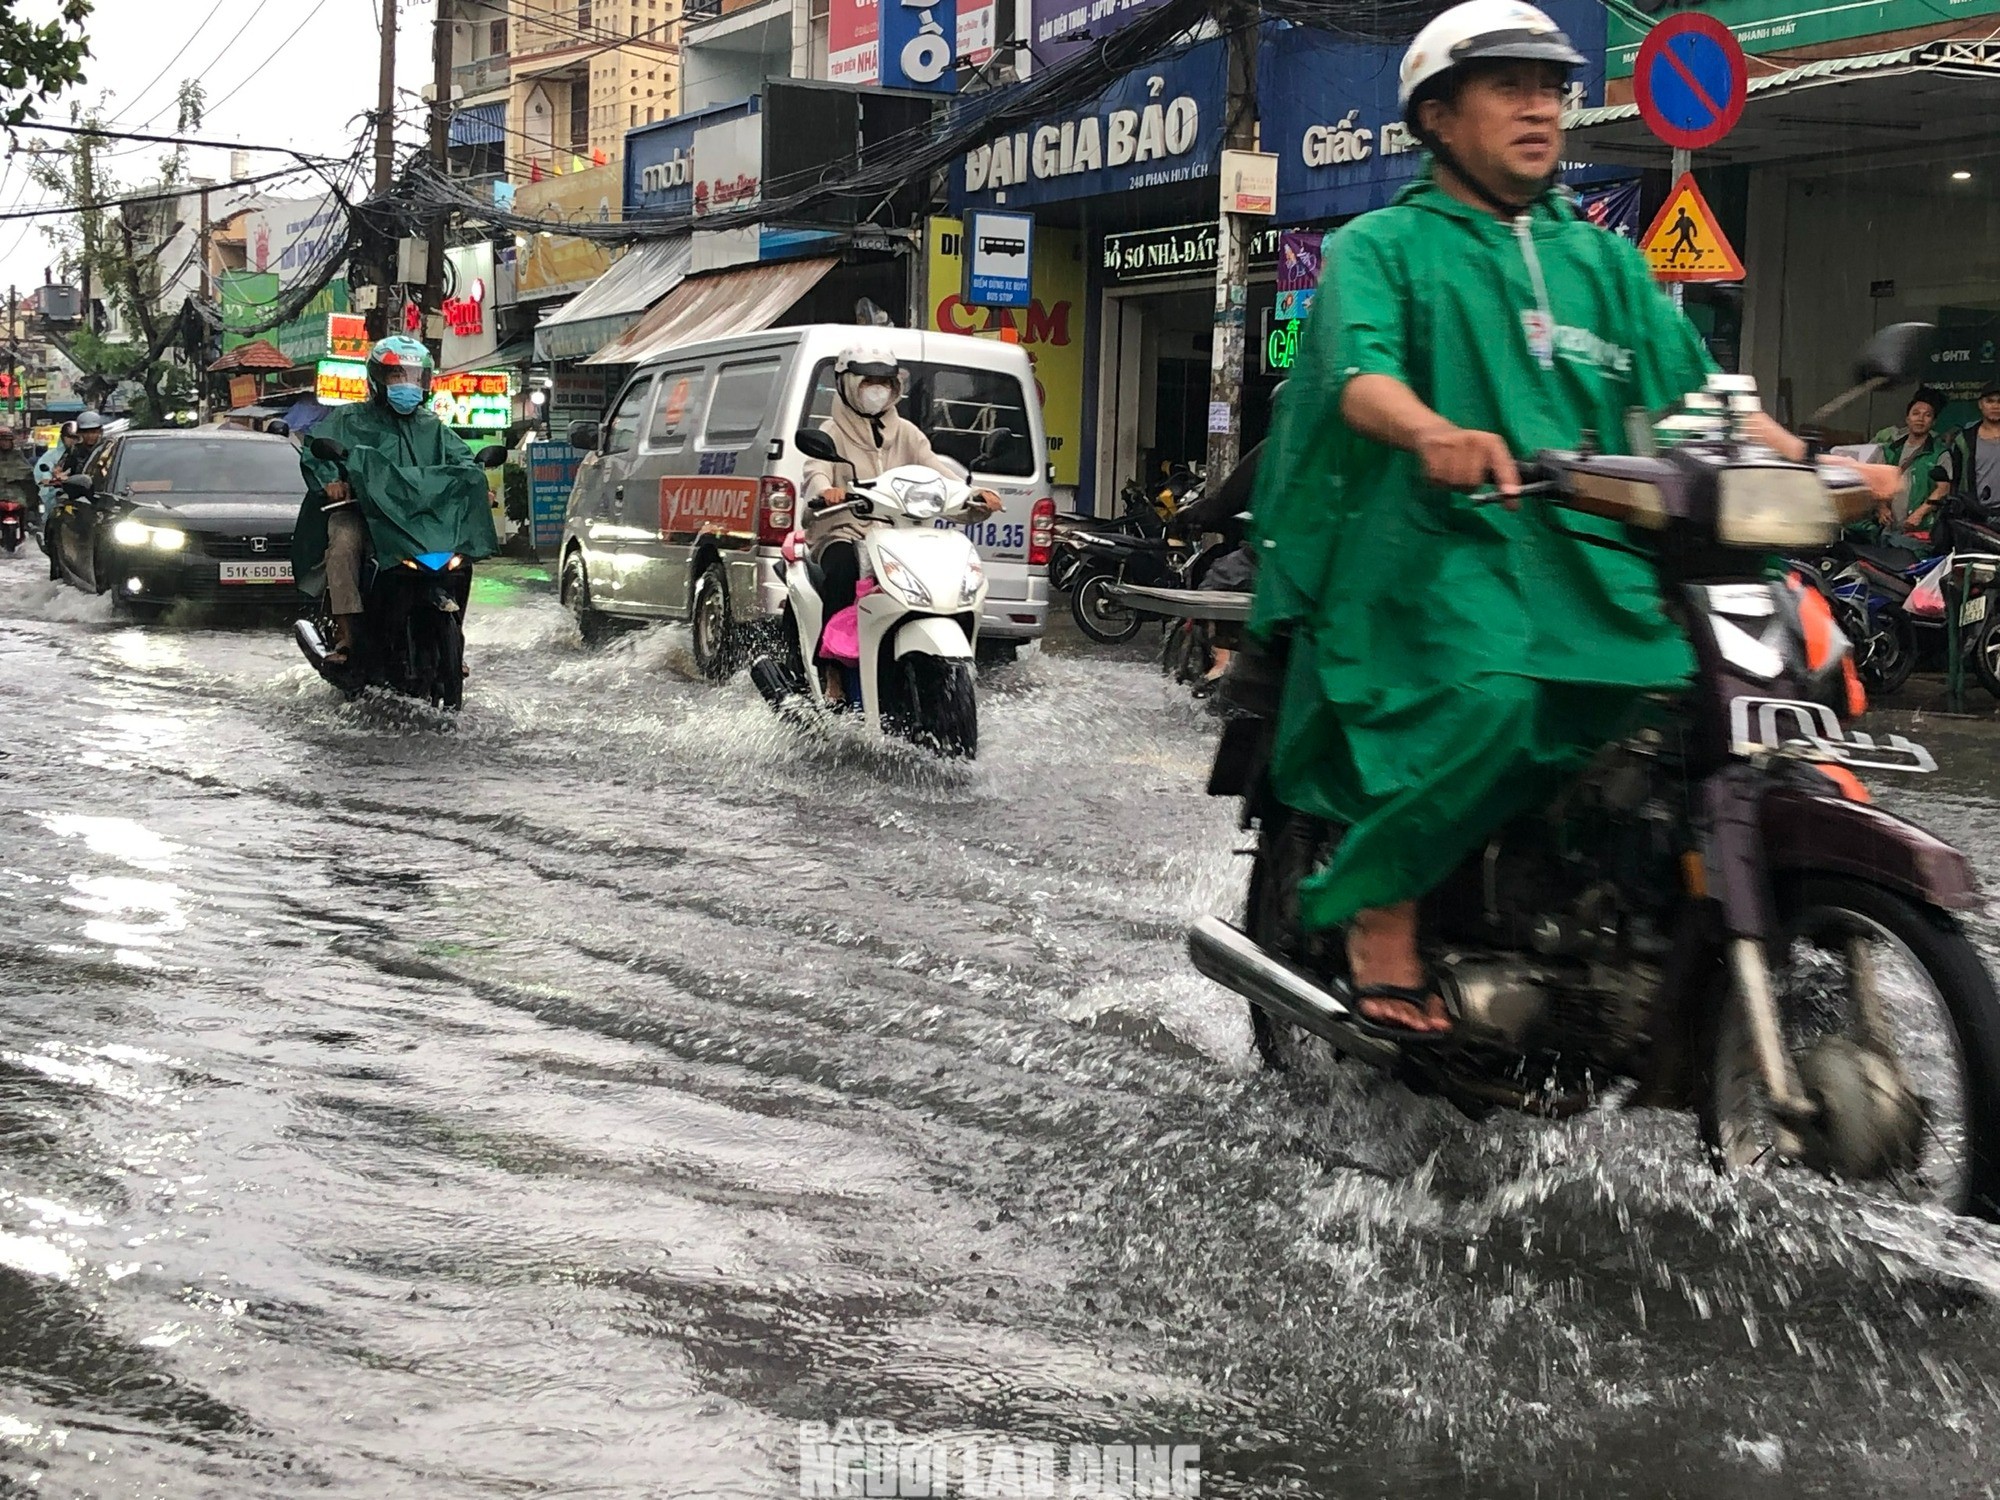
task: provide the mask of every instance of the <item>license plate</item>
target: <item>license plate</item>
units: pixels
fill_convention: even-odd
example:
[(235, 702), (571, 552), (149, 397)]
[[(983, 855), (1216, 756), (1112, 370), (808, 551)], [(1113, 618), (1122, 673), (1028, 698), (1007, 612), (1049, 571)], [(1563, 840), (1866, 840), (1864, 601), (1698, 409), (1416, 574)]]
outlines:
[(1960, 608), (1959, 622), (1962, 626), (1979, 622), (1987, 618), (1990, 596), (1982, 594), (1967, 600)]
[(220, 574), (219, 581), (223, 584), (289, 584), (294, 582), (291, 561), (286, 559), (243, 561), (224, 560), (219, 563)]

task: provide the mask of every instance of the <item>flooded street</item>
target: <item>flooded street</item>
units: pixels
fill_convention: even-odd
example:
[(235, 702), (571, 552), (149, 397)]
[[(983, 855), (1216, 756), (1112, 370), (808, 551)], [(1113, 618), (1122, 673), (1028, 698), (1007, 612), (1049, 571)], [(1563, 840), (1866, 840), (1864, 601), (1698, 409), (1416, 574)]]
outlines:
[[(44, 579), (32, 547), (0, 568), (0, 1496), (775, 1496), (799, 1494), (799, 1424), (875, 1420), (919, 1436), (1200, 1444), (1202, 1493), (1229, 1496), (1992, 1496), (2000, 1477), (2000, 1232), (1796, 1174), (1733, 1183), (1710, 1174), (1685, 1115), (1599, 1113), (1566, 1125), (1465, 1117), (1357, 1070), (1308, 1098), (1257, 1068), (1243, 1007), (1186, 965), (1186, 924), (1241, 900), (1235, 807), (1201, 795), (1214, 723), (1141, 661), (1048, 652), (982, 679), (982, 758), (970, 769), (781, 727), (747, 681), (692, 682), (684, 632), (659, 628), (586, 651), (539, 571), (500, 564), (475, 584), (467, 709), (454, 720), (398, 701), (343, 703), (303, 666), (281, 627), (137, 626)], [(1994, 729), (1922, 718), (1943, 774), (1884, 796), (1970, 850), (1990, 886), (2000, 882)]]

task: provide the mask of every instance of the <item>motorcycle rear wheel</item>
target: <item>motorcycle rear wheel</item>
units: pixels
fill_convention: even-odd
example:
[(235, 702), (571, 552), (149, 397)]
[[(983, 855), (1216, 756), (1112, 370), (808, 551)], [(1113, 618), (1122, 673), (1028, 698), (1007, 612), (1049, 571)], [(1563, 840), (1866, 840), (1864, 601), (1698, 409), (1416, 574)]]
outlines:
[(1906, 616), (1895, 612), (1889, 616), (1883, 628), (1858, 643), (1859, 657), (1857, 668), (1868, 691), (1886, 696), (1899, 691), (1906, 683), (1917, 665), (1918, 653), (1914, 630)]
[(2000, 612), (1996, 612), (1981, 628), (1977, 637), (1973, 654), (1973, 666), (1981, 684), (1993, 697), (2000, 698)]
[(1120, 644), (1130, 641), (1142, 627), (1142, 617), (1113, 598), (1108, 591), (1120, 582), (1116, 575), (1099, 569), (1078, 578), (1071, 596), (1071, 610), (1076, 623), (1086, 636), (1101, 644)]
[[(2000, 997), (1976, 949), (1950, 916), (1867, 882), (1840, 876), (1810, 876), (1779, 890), (1780, 956), (1771, 975), (1789, 1050), (1819, 1102), (1848, 1102), (1808, 1151), (1822, 1165), (1842, 1159), (1873, 1162), (1858, 1173), (1911, 1199), (1987, 1219), (2000, 1219)], [(1742, 1172), (1770, 1160), (1774, 1139), (1742, 1009), (1732, 1001), (1722, 1005), (1710, 1033), (1708, 1074), (1700, 1105), (1702, 1135), (1720, 1169)], [(1888, 1028), (1892, 1061), (1907, 1078), (1922, 1112), (1914, 1123), (1898, 1115), (1880, 1086), (1879, 1048), (1858, 999), (1857, 975), (1872, 983)]]

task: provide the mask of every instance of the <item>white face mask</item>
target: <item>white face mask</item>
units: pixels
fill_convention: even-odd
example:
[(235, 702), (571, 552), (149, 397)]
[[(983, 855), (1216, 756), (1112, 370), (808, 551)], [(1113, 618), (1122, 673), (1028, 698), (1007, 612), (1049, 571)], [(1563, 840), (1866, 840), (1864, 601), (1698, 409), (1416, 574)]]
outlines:
[(895, 397), (894, 388), (889, 385), (871, 382), (861, 385), (855, 403), (862, 412), (871, 416), (880, 414), (893, 404)]

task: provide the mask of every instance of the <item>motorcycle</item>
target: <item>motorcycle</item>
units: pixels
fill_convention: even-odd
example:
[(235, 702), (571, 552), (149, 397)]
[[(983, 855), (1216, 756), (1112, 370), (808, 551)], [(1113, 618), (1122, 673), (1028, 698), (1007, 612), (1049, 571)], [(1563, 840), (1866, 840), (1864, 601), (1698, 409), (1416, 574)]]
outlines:
[[(1250, 1002), (1257, 1046), (1270, 1067), (1300, 1076), (1352, 1057), (1475, 1114), (1499, 1107), (1558, 1117), (1583, 1111), (1629, 1083), (1629, 1103), (1693, 1111), (1715, 1163), (1740, 1170), (1771, 1156), (1855, 1180), (1889, 1180), (1955, 1211), (2000, 1219), (2000, 996), (1956, 915), (1981, 905), (1967, 858), (1931, 833), (1871, 805), (1854, 770), (1933, 771), (1930, 754), (1899, 734), (1879, 741), (1845, 722), (1863, 706), (1847, 675), (1847, 650), (1816, 592), (1763, 571), (1769, 552), (1828, 543), (1873, 504), (1854, 474), (1782, 461), (1748, 437), (1755, 387), (1743, 377), (1717, 377), (1691, 398), (1680, 444), (1646, 457), (1544, 451), (1532, 486), (1553, 526), (1565, 509), (1618, 520), (1655, 557), (1666, 602), (1691, 639), (1699, 668), (1690, 689), (1599, 760), (1553, 807), (1501, 830), (1421, 904), (1421, 931), (1454, 1020), (1449, 1036), (1424, 1046), (1358, 1023), (1342, 934), (1302, 928), (1298, 886), (1328, 859), (1341, 830), (1279, 803), (1266, 776), (1284, 664), (1276, 652), (1240, 654), (1224, 684), (1236, 716), (1226, 722), (1207, 790), (1238, 799), (1256, 842), (1243, 927), (1207, 917), (1188, 936), (1195, 968)], [(1862, 364), (1873, 381), (1912, 378), (1923, 345), (1901, 324), (1878, 335)]]
[(0, 550), (9, 556), (13, 555), (27, 535), (27, 508), (21, 499), (11, 496), (0, 496)]
[[(312, 614), (294, 621), (294, 637), (306, 659), (324, 680), (351, 698), (376, 686), (453, 710), (462, 704), (464, 675), (463, 619), (471, 584), (472, 561), (458, 551), (413, 551), (407, 556), (384, 555), (371, 547), (362, 569), (361, 588), (364, 607), (346, 663), (328, 664), (336, 629), (327, 593), (321, 590)], [(384, 461), (373, 462), (363, 484), (349, 478), (350, 451), (340, 442), (323, 437), (310, 440), (312, 456), (338, 467), (364, 505), (370, 505), (370, 483), (388, 483), (395, 469)], [(481, 450), (476, 461), (485, 469), (505, 462), (505, 451), (497, 445)], [(487, 500), (483, 486), (475, 499), (483, 511)]]
[[(1182, 590), (1196, 588), (1207, 568), (1233, 547), (1222, 542), (1199, 546), (1174, 531), (1157, 538), (1099, 533), (1072, 533), (1070, 540), (1080, 559), (1071, 579), (1071, 613), (1082, 633), (1101, 644), (1120, 644), (1132, 639), (1148, 620), (1161, 617), (1144, 605), (1145, 591), (1159, 589)], [(1185, 502), (1184, 509), (1197, 503), (1201, 495), (1197, 488)]]
[(1903, 687), (1919, 661), (1916, 622), (1904, 606), (1918, 585), (1943, 559), (1921, 556), (1905, 548), (1840, 539), (1827, 548), (1814, 549), (1793, 559), (1825, 594), (1841, 628), (1850, 641), (1860, 678), (1872, 693), (1891, 695)]
[[(849, 500), (819, 509), (821, 517), (847, 512), (875, 521), (858, 543), (862, 580), (875, 586), (856, 597), (858, 661), (850, 676), (870, 734), (898, 736), (948, 757), (975, 758), (978, 742), (974, 652), (987, 584), (977, 550), (947, 517), (962, 507), (972, 492), (962, 479), (919, 465), (904, 465), (848, 487)], [(827, 626), (821, 573), (794, 532), (786, 540), (779, 569), (788, 600), (779, 627), (779, 653), (760, 655), (751, 665), (752, 679), (773, 707), (786, 714), (805, 704), (831, 712), (817, 671), (811, 669)], [(843, 464), (831, 437), (816, 429), (800, 429), (794, 440), (805, 457)]]

